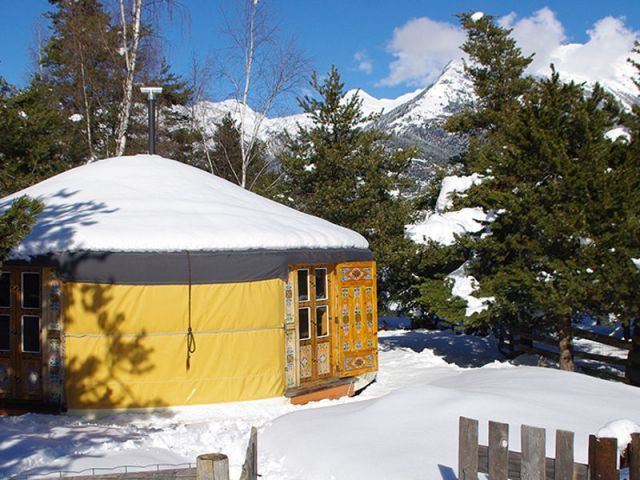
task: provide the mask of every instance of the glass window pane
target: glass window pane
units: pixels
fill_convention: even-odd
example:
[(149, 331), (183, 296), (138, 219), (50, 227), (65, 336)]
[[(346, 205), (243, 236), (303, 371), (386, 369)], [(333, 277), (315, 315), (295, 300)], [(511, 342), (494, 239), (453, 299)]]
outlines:
[(6, 272), (2, 272), (0, 275), (0, 307), (11, 307), (10, 296), (10, 273)]
[(40, 352), (40, 318), (37, 316), (23, 316), (22, 343), (22, 352), (31, 352), (36, 353)]
[(309, 308), (300, 308), (298, 313), (299, 323), (299, 336), (300, 340), (310, 339), (310, 327)]
[(26, 308), (40, 308), (40, 273), (26, 272), (22, 274), (22, 306)]
[(325, 305), (316, 307), (316, 337), (323, 337), (328, 335), (328, 321), (327, 306)]
[(10, 317), (7, 315), (0, 315), (0, 350), (6, 351), (10, 350)]
[(315, 298), (318, 300), (322, 300), (327, 298), (327, 269), (323, 268), (315, 269)]
[(298, 301), (309, 301), (309, 271), (306, 269), (298, 270)]

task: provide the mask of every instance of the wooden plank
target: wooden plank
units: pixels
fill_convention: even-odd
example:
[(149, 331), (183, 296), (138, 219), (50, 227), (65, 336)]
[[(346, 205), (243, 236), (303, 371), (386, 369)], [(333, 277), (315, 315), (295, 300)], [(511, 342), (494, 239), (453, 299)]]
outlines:
[(557, 430), (556, 433), (556, 443), (554, 469), (554, 480), (573, 480), (574, 476), (574, 433), (569, 431)]
[(459, 447), (458, 470), (458, 480), (477, 480), (478, 476), (478, 422), (477, 420), (464, 417), (460, 417), (459, 422)]
[[(62, 476), (66, 480), (196, 480), (196, 468), (186, 468), (184, 469), (172, 469), (153, 471), (146, 471), (127, 473), (102, 474), (79, 476)], [(45, 478), (51, 479), (53, 477), (29, 477), (29, 480), (45, 480)]]
[[(522, 455), (518, 452), (508, 451), (508, 478), (511, 480), (521, 480), (521, 461)], [(478, 472), (488, 474), (488, 447), (480, 444), (478, 452)], [(589, 480), (588, 475), (588, 467), (586, 464), (574, 463), (574, 476), (571, 480)], [(546, 458), (546, 477), (550, 480), (554, 478), (554, 466), (555, 460), (551, 458)]]
[(640, 433), (634, 433), (631, 436), (632, 440), (630, 444), (629, 467), (629, 480), (640, 480)]
[(257, 445), (257, 429), (252, 426), (249, 441), (247, 448), (246, 456), (241, 475), (239, 480), (257, 480), (258, 476)]
[(597, 361), (604, 363), (622, 366), (626, 366), (628, 362), (626, 358), (622, 358), (604, 355), (597, 354), (576, 350), (574, 348), (573, 355), (574, 357), (587, 359)]
[(573, 336), (587, 339), (611, 346), (623, 349), (630, 350), (632, 346), (632, 341), (617, 338), (580, 329), (574, 328), (572, 331)]
[(521, 463), (521, 480), (546, 480), (546, 474), (545, 437), (545, 429), (523, 425), (522, 424), (521, 431), (522, 458)]
[(507, 480), (508, 476), (508, 433), (509, 425), (504, 423), (489, 421), (489, 435), (488, 458), (488, 470), (489, 480)]
[(196, 474), (196, 480), (229, 480), (229, 464), (227, 455), (218, 453), (200, 455), (197, 457)]
[[(630, 380), (620, 375), (579, 364), (578, 366), (579, 370), (591, 376), (605, 379), (618, 381), (624, 383), (629, 383)], [(557, 362), (559, 359), (559, 353), (541, 348), (524, 346), (520, 345), (521, 352), (539, 354)]]
[(590, 480), (616, 480), (620, 477), (616, 468), (617, 462), (617, 440), (614, 438), (599, 438), (594, 435), (589, 435), (589, 449), (588, 453), (589, 461)]

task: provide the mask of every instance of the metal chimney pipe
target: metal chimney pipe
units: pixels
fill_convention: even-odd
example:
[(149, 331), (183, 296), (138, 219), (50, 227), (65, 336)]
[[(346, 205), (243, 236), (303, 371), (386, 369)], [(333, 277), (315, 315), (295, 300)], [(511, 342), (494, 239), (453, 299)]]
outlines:
[(156, 136), (155, 127), (155, 96), (163, 92), (161, 87), (141, 87), (141, 92), (148, 94), (148, 150), (151, 155), (155, 154), (155, 140)]

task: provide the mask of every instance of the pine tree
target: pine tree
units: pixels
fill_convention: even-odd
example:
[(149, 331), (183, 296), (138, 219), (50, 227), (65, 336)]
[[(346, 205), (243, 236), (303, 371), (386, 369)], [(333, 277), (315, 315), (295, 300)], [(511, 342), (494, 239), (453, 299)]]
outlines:
[(19, 90), (9, 85), (0, 77), (0, 143), (0, 196), (4, 196), (79, 164), (85, 155), (82, 149), (82, 133), (76, 122), (71, 121), (59, 107), (47, 83), (35, 77), (26, 88)]
[[(530, 58), (523, 58), (506, 31), (495, 25), (491, 16), (474, 22), (468, 14), (461, 18), (469, 34), (465, 48), (474, 66), (469, 69), (479, 98), (476, 110), (459, 116), (450, 126), (475, 134), (464, 160), (466, 172), (484, 174), (484, 181), (466, 192), (466, 196), (457, 201), (457, 206), (478, 206), (493, 214), (489, 235), (484, 232), (459, 239), (460, 248), (468, 254), (468, 272), (480, 281), (480, 294), (495, 296), (495, 301), (483, 316), (471, 320), (474, 324), (480, 320), (494, 326), (552, 333), (558, 337), (561, 369), (574, 369), (571, 347), (571, 323), (584, 315), (605, 316), (622, 306), (623, 291), (629, 301), (633, 292), (629, 244), (638, 237), (637, 202), (633, 193), (633, 180), (620, 190), (616, 185), (625, 176), (636, 178), (633, 163), (604, 134), (619, 121), (619, 111), (612, 99), (598, 86), (586, 97), (582, 85), (563, 83), (553, 68), (550, 78), (535, 81), (522, 76)], [(615, 283), (624, 279), (627, 288), (616, 290)]]
[(9, 205), (0, 205), (0, 210), (2, 213), (0, 216), (0, 266), (10, 251), (20, 243), (25, 236), (29, 234), (38, 214), (43, 211), (43, 207), (42, 203), (26, 196), (22, 196), (15, 200)]
[(326, 79), (320, 82), (315, 72), (310, 84), (318, 96), (306, 96), (298, 101), (314, 122), (312, 127), (299, 129), (297, 136), (287, 138), (285, 152), (279, 156), (282, 176), (279, 198), (295, 208), (357, 231), (368, 240), (378, 264), (380, 301), (384, 304), (397, 294), (399, 286), (404, 283), (397, 278), (406, 272), (407, 262), (413, 247), (404, 235), (404, 226), (409, 223), (411, 208), (403, 193), (408, 186), (406, 172), (414, 150), (391, 149), (385, 142), (390, 138), (376, 129), (362, 126), (373, 118), (362, 114), (362, 100), (356, 96), (347, 98), (337, 69), (333, 66)]
[[(239, 126), (228, 112), (215, 126), (215, 130), (211, 139), (213, 145), (210, 149), (209, 154), (212, 172), (216, 175), (238, 185), (242, 184), (242, 154), (240, 142), (241, 135)], [(260, 141), (255, 141), (252, 145), (254, 151), (250, 152), (252, 162), (245, 171), (246, 188), (262, 194), (266, 194), (276, 178), (276, 173), (270, 169), (270, 165), (266, 158), (266, 145)]]

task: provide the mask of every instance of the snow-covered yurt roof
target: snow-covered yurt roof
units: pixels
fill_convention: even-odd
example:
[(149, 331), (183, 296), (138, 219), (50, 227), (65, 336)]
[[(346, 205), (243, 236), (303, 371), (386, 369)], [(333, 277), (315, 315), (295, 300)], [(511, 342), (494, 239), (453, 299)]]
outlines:
[[(87, 262), (102, 270), (117, 270), (114, 257), (122, 268), (132, 271), (131, 262), (146, 271), (144, 277), (157, 276), (145, 266), (151, 260), (157, 264), (161, 256), (166, 263), (174, 255), (183, 266), (185, 252), (189, 252), (206, 265), (214, 256), (218, 259), (244, 256), (247, 260), (245, 268), (268, 257), (271, 268), (277, 263), (312, 263), (334, 261), (369, 259), (368, 242), (358, 233), (313, 216), (305, 214), (250, 192), (232, 183), (191, 166), (155, 155), (138, 155), (110, 158), (72, 169), (0, 200), (0, 213), (16, 198), (25, 195), (42, 200), (44, 208), (31, 232), (12, 254), (12, 258), (49, 257), (66, 266), (63, 270), (86, 270)], [(217, 270), (228, 267), (218, 261), (208, 265)], [(162, 270), (171, 269), (171, 265), (152, 269), (162, 276)], [(251, 280), (240, 274), (240, 280)], [(115, 279), (91, 278), (97, 281)]]

